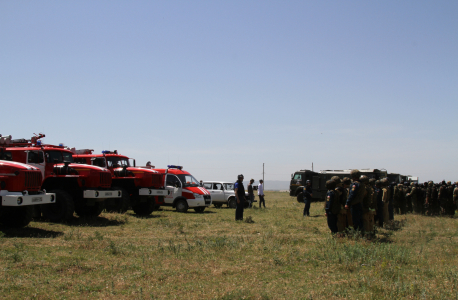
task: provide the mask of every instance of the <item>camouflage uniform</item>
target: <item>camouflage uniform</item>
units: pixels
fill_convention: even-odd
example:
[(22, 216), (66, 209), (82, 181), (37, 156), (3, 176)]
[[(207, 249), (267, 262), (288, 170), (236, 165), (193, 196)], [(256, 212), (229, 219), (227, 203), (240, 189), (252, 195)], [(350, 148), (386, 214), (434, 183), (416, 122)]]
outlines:
[(389, 212), (390, 192), (389, 184), (387, 179), (383, 179), (381, 182), (382, 186), (382, 196), (383, 208), (383, 212), (384, 224), (386, 224), (389, 222), (390, 218)]
[(448, 204), (449, 212), (450, 216), (454, 216), (455, 214), (455, 204), (453, 198), (453, 192), (454, 188), (451, 184), (451, 181), (448, 181), (447, 184), (447, 192)]
[(444, 180), (442, 182), (439, 188), (438, 194), (438, 198), (440, 206), (440, 211), (441, 215), (449, 215), (449, 210), (448, 195), (447, 186)]
[(337, 215), (337, 228), (338, 232), (342, 232), (345, 230), (347, 221), (347, 210), (344, 209), (346, 198), (347, 200), (347, 190), (343, 187), (341, 179), (337, 176), (334, 176), (330, 179), (336, 182), (335, 193), (336, 196), (340, 205), (340, 209)]
[(458, 182), (455, 184), (456, 186), (453, 191), (453, 201), (457, 207), (458, 205)]
[(428, 215), (435, 215), (439, 214), (440, 206), (438, 202), (438, 196), (437, 189), (433, 182), (431, 180), (428, 184), (428, 187), (426, 193), (426, 199)]
[(365, 184), (366, 193), (363, 199), (363, 227), (365, 232), (372, 232), (374, 227), (374, 215), (372, 211), (370, 210), (372, 205), (373, 193), (374, 193), (372, 188), (369, 184), (369, 178), (365, 175), (361, 176), (360, 181)]
[(410, 187), (406, 181), (404, 184), (403, 190), (404, 188), (404, 194), (406, 202), (406, 212), (413, 212), (413, 205), (411, 195), (411, 185)]
[(352, 216), (353, 226), (355, 230), (359, 230), (364, 231), (363, 224), (363, 207), (362, 203), (366, 193), (366, 191), (364, 183), (359, 182), (360, 172), (356, 169), (349, 172), (352, 178), (352, 182), (350, 190), (349, 195), (346, 202), (346, 208), (350, 209)]
[(406, 212), (406, 203), (404, 191), (404, 188), (402, 184), (398, 184), (395, 188), (394, 193), (394, 199), (395, 213), (401, 214), (405, 214)]
[(421, 214), (422, 210), (422, 203), (420, 203), (418, 195), (418, 190), (415, 185), (416, 184), (412, 182), (411, 185), (411, 190), (409, 194), (409, 196), (412, 202), (413, 206), (413, 211), (417, 214)]

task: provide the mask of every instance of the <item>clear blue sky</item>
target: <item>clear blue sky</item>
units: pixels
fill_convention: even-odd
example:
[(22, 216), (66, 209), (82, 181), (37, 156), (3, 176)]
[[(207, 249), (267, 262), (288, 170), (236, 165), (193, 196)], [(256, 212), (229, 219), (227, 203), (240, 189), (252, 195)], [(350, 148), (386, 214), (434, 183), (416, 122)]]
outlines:
[(21, 138), (43, 131), (46, 143), (61, 143), (77, 148), (114, 149), (136, 159), (142, 166), (149, 160), (159, 168), (173, 163), (182, 165), (200, 180), (235, 180), (238, 173), (259, 179), (265, 162), (266, 180), (288, 180), (294, 171), (314, 165), (315, 170), (351, 168), (384, 168), (391, 172), (420, 176), (420, 180), (458, 180), (458, 5), (458, 1), (0, 1), (0, 66), (1, 134)]

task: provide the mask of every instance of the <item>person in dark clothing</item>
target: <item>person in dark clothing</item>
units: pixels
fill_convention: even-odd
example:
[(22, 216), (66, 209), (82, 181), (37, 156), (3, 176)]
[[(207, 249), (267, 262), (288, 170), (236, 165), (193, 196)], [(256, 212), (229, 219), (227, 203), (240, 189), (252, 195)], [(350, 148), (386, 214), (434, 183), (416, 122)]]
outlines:
[(234, 186), (234, 189), (237, 201), (235, 213), (235, 217), (236, 221), (243, 221), (243, 216), (245, 201), (245, 190), (243, 185), (243, 181), (244, 177), (241, 173), (239, 176), (238, 174), (238, 179)]
[(375, 221), (378, 222), (379, 227), (382, 228), (383, 226), (384, 220), (384, 216), (383, 214), (384, 210), (383, 193), (381, 188), (381, 184), (379, 180), (376, 180), (375, 183), (376, 203), (376, 212)]
[(325, 214), (329, 228), (333, 234), (337, 233), (338, 231), (337, 223), (338, 215), (340, 211), (341, 205), (335, 191), (336, 186), (336, 182), (333, 180), (328, 180), (326, 183), (326, 187), (328, 190), (326, 195)]
[(249, 202), (249, 207), (251, 208), (253, 204), (254, 200), (253, 186), (252, 186), (254, 182), (254, 179), (251, 179), (247, 188), (248, 188)]
[(310, 207), (310, 205), (312, 200), (313, 194), (310, 180), (306, 180), (306, 185), (303, 192), (304, 198), (305, 208), (304, 206), (303, 216), (310, 216), (310, 211), (309, 213)]
[(363, 231), (363, 208), (362, 203), (364, 198), (366, 194), (366, 189), (364, 184), (359, 181), (360, 175), (360, 171), (356, 169), (350, 172), (352, 180), (349, 193), (345, 207), (345, 209), (350, 209), (352, 217), (353, 225), (354, 229), (358, 231)]

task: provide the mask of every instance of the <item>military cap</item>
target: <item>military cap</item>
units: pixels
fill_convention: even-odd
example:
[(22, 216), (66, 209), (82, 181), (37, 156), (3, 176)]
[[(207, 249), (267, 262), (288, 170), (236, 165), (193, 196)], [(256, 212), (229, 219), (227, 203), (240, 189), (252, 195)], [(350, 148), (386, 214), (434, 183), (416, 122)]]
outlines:
[(411, 186), (415, 186), (415, 183), (413, 182), (411, 182)]
[(355, 169), (351, 170), (350, 174), (351, 178), (359, 178), (361, 175), (360, 171), (358, 169)]
[(375, 184), (376, 186), (380, 186), (381, 183), (380, 180), (375, 180)]
[(369, 181), (369, 183), (374, 184), (375, 184), (376, 179), (374, 178), (370, 178)]
[(338, 185), (342, 183), (342, 181), (339, 176), (334, 176), (330, 179), (333, 180), (337, 183), (335, 184)]
[(369, 179), (366, 175), (362, 175), (360, 178), (360, 181), (366, 184), (369, 183)]
[(450, 186), (451, 186), (451, 181), (447, 181), (447, 185)]
[(345, 177), (344, 179), (343, 177), (342, 183), (348, 185), (352, 184), (351, 183), (351, 179), (347, 177)]
[(429, 181), (428, 184), (428, 186), (433, 186), (434, 184), (434, 182), (433, 181)]
[(327, 181), (326, 182), (326, 187), (328, 190), (332, 190), (335, 189), (336, 185), (336, 182), (333, 180), (329, 180)]

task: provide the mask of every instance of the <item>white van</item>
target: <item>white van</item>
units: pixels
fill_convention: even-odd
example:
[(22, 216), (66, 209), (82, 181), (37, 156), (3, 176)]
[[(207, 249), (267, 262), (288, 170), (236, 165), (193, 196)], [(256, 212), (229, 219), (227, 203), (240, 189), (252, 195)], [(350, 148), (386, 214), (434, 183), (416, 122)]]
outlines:
[[(203, 187), (211, 194), (212, 203), (215, 207), (220, 208), (224, 204), (231, 208), (236, 208), (236, 200), (234, 188), (234, 183), (230, 182), (216, 181), (203, 181)], [(245, 208), (250, 204), (247, 202), (245, 202)], [(249, 199), (247, 191), (246, 194), (246, 199)]]

